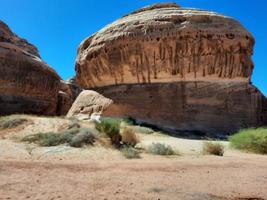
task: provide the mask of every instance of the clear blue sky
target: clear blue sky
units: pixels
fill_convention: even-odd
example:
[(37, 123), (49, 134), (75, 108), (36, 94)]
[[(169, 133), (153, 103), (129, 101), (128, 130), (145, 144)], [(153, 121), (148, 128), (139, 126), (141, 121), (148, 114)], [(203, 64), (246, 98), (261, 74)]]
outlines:
[[(146, 5), (165, 1), (147, 0), (0, 0), (0, 19), (9, 25), (12, 30), (32, 43), (37, 46), (43, 59), (58, 72), (63, 79), (68, 79), (74, 75), (74, 64), (78, 45), (83, 39), (97, 31), (104, 26), (130, 12)], [(238, 19), (254, 36), (256, 40), (256, 44), (253, 58), (255, 65), (252, 81), (267, 97), (267, 21), (267, 4), (265, 0), (178, 0), (177, 3), (184, 7), (191, 7), (212, 10)]]

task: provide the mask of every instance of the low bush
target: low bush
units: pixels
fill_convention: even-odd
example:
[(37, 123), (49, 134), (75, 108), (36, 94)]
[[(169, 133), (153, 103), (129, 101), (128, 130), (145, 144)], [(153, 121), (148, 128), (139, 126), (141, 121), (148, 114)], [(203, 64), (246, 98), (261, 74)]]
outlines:
[(134, 148), (130, 146), (130, 147), (128, 146), (126, 146), (122, 148), (121, 151), (125, 158), (126, 157), (128, 159), (142, 158), (140, 156), (140, 152)]
[(139, 144), (139, 140), (137, 136), (132, 128), (127, 127), (125, 128), (124, 129), (122, 135), (122, 143), (127, 145), (130, 146), (134, 147), (138, 142)]
[(154, 154), (157, 155), (175, 155), (175, 153), (171, 146), (170, 145), (166, 145), (161, 143), (151, 143), (153, 144), (149, 146), (148, 149), (148, 153)]
[(25, 142), (36, 143), (41, 146), (55, 146), (59, 145), (63, 143), (66, 143), (63, 139), (61, 134), (50, 132), (46, 133), (40, 133), (32, 135), (26, 136), (21, 140)]
[(205, 154), (209, 154), (213, 155), (222, 156), (224, 155), (224, 145), (218, 142), (204, 142), (203, 145), (203, 153)]
[(0, 118), (0, 129), (7, 129), (14, 128), (28, 121), (26, 120), (28, 119), (19, 118), (15, 118), (4, 117)]
[(76, 147), (82, 147), (84, 145), (88, 144), (92, 145), (95, 142), (96, 138), (96, 133), (94, 133), (94, 131), (89, 129), (85, 129), (81, 131), (78, 134), (73, 137), (69, 144), (71, 145), (69, 146)]
[(242, 150), (247, 152), (251, 152), (261, 154), (267, 154), (267, 128), (258, 128), (256, 129), (245, 129), (240, 131), (236, 134), (233, 135), (229, 137), (230, 145), (232, 147), (236, 149)]
[(41, 146), (56, 146), (62, 144), (68, 144), (73, 147), (81, 147), (86, 144), (92, 144), (94, 143), (97, 136), (97, 135), (96, 131), (92, 129), (88, 129), (80, 128), (81, 129), (74, 128), (74, 129), (63, 131), (65, 132), (55, 133), (51, 132), (45, 133), (40, 133), (27, 136), (21, 139), (25, 142), (35, 143)]
[(102, 119), (100, 123), (96, 122), (96, 124), (95, 126), (98, 131), (102, 133), (104, 133), (110, 138), (112, 143), (116, 145), (120, 145), (121, 140), (122, 138), (120, 134), (120, 126), (121, 120), (116, 119), (106, 118), (107, 119)]

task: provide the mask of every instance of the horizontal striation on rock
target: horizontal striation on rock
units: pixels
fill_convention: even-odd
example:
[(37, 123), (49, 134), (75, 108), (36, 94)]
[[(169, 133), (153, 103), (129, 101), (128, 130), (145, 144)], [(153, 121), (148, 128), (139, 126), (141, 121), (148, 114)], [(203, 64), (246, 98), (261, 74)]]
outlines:
[(129, 84), (114, 86), (110, 86), (100, 87), (95, 90), (114, 101), (114, 104), (110, 106), (104, 114), (104, 116), (121, 117), (131, 117), (143, 123), (154, 125), (167, 130), (182, 131), (197, 131), (213, 136), (217, 134), (230, 134), (235, 132), (242, 128), (255, 127), (267, 124), (267, 106), (263, 106), (266, 99), (255, 87), (247, 83), (241, 82), (210, 82), (206, 81), (196, 82), (187, 81), (185, 82), (159, 83), (147, 84)]
[(251, 59), (253, 52), (254, 40), (251, 34), (237, 21), (231, 18), (212, 12), (194, 9), (185, 9), (173, 4), (160, 4), (157, 6), (147, 7), (124, 17), (107, 26), (92, 36), (84, 40), (79, 47), (78, 54), (76, 61), (76, 74), (77, 82), (82, 86), (86, 88), (109, 85), (128, 83), (141, 83), (164, 82), (184, 80), (194, 81), (197, 80), (207, 80), (235, 79), (249, 82), (253, 67), (253, 63)]

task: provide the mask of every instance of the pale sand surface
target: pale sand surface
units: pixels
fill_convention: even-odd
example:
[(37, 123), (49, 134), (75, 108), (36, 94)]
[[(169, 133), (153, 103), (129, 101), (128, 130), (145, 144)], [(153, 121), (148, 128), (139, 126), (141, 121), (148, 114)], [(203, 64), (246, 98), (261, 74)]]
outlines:
[(183, 199), (187, 200), (210, 199), (267, 199), (267, 156), (239, 152), (228, 148), (228, 143), (224, 142), (226, 149), (225, 155), (220, 157), (201, 154), (203, 141), (180, 139), (155, 133), (150, 135), (138, 134), (141, 141), (140, 147), (147, 148), (152, 142), (160, 142), (170, 145), (182, 155), (165, 157), (150, 155), (146, 153), (141, 153), (141, 159), (129, 160), (125, 159), (119, 151), (110, 147), (104, 147), (97, 143), (94, 147), (89, 146), (81, 149), (73, 148), (64, 145), (56, 147), (43, 147), (19, 142), (17, 138), (33, 132), (58, 130), (65, 126), (68, 121), (64, 119), (50, 118), (38, 118), (32, 117), (32, 122), (22, 127), (3, 132), (0, 131), (0, 168), (0, 199), (12, 199), (17, 200), (21, 199), (44, 200), (60, 199), (64, 200), (85, 199), (156, 199)]

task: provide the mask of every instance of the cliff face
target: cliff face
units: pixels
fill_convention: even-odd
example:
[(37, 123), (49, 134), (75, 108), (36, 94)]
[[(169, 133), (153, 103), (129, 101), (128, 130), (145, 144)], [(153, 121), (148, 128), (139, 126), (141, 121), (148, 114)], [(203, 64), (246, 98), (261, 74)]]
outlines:
[(10, 30), (8, 26), (1, 21), (0, 22), (0, 115), (19, 113), (28, 113), (48, 115), (52, 115), (57, 114), (58, 94), (60, 87), (60, 78), (56, 72), (41, 60), (37, 48), (25, 40), (20, 38)]
[(255, 127), (267, 124), (267, 108), (266, 99), (257, 88), (250, 83), (250, 79), (253, 69), (253, 63), (251, 59), (253, 52), (254, 40), (251, 34), (237, 21), (231, 18), (212, 12), (194, 9), (184, 9), (175, 4), (157, 4), (136, 11), (122, 18), (107, 26), (92, 36), (84, 40), (79, 47), (76, 63), (76, 80), (83, 88), (93, 88), (108, 98), (113, 100), (114, 104), (108, 108), (104, 115), (109, 116), (124, 117), (131, 116), (140, 122), (158, 126), (165, 129), (177, 131), (191, 131), (211, 135), (232, 133), (242, 128)]
[(148, 84), (129, 84), (114, 86), (107, 86), (95, 89), (100, 93), (114, 101), (114, 104), (109, 107), (102, 115), (106, 116), (125, 117), (129, 116), (143, 123), (154, 125), (162, 129), (179, 133), (184, 131), (204, 135), (211, 137), (226, 134), (230, 134), (235, 132), (242, 128), (254, 127), (267, 124), (266, 99), (254, 86), (244, 82), (218, 82), (200, 81), (196, 82), (187, 81), (183, 82), (160, 83)]
[(254, 39), (250, 33), (237, 21), (231, 18), (212, 12), (193, 9), (184, 9), (175, 4), (158, 4), (137, 11), (120, 19), (105, 27), (94, 35), (84, 40), (79, 47), (76, 65), (76, 74), (78, 83), (85, 88), (128, 83), (138, 83), (171, 82), (184, 80), (189, 81), (218, 80), (227, 79), (234, 80), (249, 81), (253, 68), (253, 63), (251, 59), (253, 52)]

